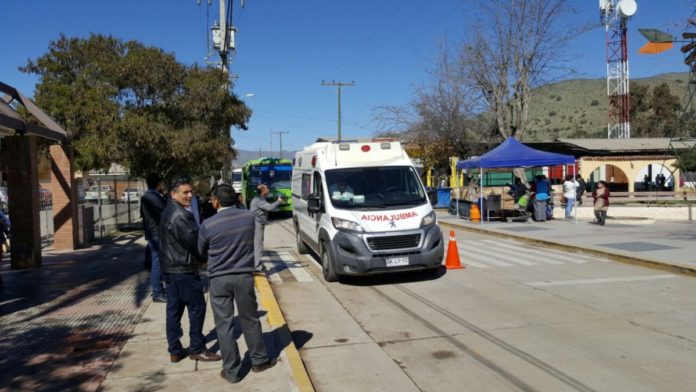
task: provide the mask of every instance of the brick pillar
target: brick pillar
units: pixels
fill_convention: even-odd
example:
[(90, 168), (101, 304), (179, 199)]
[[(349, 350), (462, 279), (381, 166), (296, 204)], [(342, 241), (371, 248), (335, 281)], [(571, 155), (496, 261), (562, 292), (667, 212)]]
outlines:
[(54, 241), (53, 248), (57, 250), (73, 250), (78, 248), (78, 222), (76, 182), (74, 178), (74, 159), (72, 147), (55, 144), (50, 146), (51, 168), (51, 178), (50, 189), (52, 193), (52, 204), (54, 224)]
[(38, 151), (37, 136), (8, 136), (3, 138), (2, 149), (3, 167), (7, 175), (8, 187), (8, 202), (12, 228), (12, 236), (11, 265), (13, 269), (36, 268), (41, 266), (41, 244), (40, 229), (38, 179), (37, 157)]

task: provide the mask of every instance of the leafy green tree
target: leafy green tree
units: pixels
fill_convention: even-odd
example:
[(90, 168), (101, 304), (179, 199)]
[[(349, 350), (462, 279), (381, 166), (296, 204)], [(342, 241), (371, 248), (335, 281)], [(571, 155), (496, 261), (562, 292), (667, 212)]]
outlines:
[(196, 176), (207, 175), (229, 163), (235, 155), (229, 130), (233, 126), (245, 129), (251, 114), (250, 109), (232, 93), (225, 74), (221, 70), (182, 65), (173, 55), (154, 47), (148, 47), (137, 41), (123, 41), (110, 36), (92, 34), (87, 38), (69, 38), (64, 35), (50, 42), (48, 52), (39, 58), (31, 60), (20, 70), (39, 75), (40, 81), (36, 86), (35, 99), (42, 108), (66, 129), (75, 148), (77, 167), (83, 170), (107, 169), (113, 161), (130, 169), (132, 175), (141, 176), (153, 171), (161, 172), (166, 178), (182, 175)]
[(631, 106), (630, 110), (631, 126), (631, 132), (633, 136), (644, 137), (671, 137), (679, 134), (678, 118), (680, 107), (680, 102), (679, 98), (671, 93), (669, 86), (665, 83), (655, 86), (651, 92), (649, 86), (644, 85), (637, 83), (631, 83), (631, 90), (630, 94)]

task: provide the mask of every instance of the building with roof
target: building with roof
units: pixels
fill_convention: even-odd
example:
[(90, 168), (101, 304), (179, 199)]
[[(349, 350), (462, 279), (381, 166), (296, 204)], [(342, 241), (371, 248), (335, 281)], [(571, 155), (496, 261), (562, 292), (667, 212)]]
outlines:
[[(696, 139), (646, 138), (615, 139), (599, 138), (579, 139), (567, 138), (560, 138), (550, 142), (526, 143), (531, 147), (546, 151), (568, 154), (575, 156), (578, 161), (578, 171), (589, 184), (602, 180), (607, 181), (613, 190), (632, 192), (654, 190), (679, 190), (684, 180), (677, 166), (677, 154), (694, 149)], [(664, 175), (664, 183), (660, 182)]]

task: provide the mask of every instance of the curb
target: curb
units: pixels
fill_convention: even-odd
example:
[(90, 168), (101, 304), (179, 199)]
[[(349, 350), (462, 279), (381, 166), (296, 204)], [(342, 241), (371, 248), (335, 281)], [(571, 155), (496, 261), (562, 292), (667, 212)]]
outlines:
[(288, 359), (293, 377), (300, 391), (305, 392), (315, 392), (308, 374), (297, 349), (292, 339), (291, 334), (275, 296), (265, 275), (258, 274), (254, 274), (255, 287), (260, 291), (260, 302), (262, 307), (268, 312), (267, 317), (269, 323), (272, 327), (277, 328), (282, 340), (290, 342), (283, 350), (286, 354)]
[(668, 263), (651, 259), (628, 256), (609, 252), (605, 250), (592, 247), (583, 247), (527, 237), (510, 233), (504, 233), (480, 228), (458, 225), (454, 223), (446, 222), (438, 220), (438, 224), (449, 228), (478, 233), (483, 233), (504, 238), (513, 238), (522, 242), (538, 245), (542, 245), (546, 247), (564, 251), (570, 251), (608, 258), (608, 259), (626, 264), (637, 265), (659, 270), (695, 277), (696, 277), (696, 267)]

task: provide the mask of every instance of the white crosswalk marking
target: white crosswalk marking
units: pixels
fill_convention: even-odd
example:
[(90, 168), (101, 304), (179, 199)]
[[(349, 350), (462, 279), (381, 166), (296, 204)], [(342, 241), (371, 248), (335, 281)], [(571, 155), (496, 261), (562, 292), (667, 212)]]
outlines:
[(534, 248), (529, 245), (508, 240), (482, 239), (458, 244), (458, 248), (462, 263), (477, 268), (502, 267), (509, 267), (514, 265), (523, 266), (556, 265), (579, 264), (606, 260), (586, 255), (582, 255), (545, 248)]
[(277, 253), (282, 262), (284, 262), (287, 267), (293, 275), (296, 278), (298, 282), (310, 282), (314, 280), (301, 263), (296, 260), (291, 254), (285, 251), (277, 252)]
[(605, 259), (598, 258), (594, 258), (591, 256), (579, 254), (575, 254), (547, 248), (540, 250), (532, 249), (527, 245), (519, 244), (520, 247), (507, 243), (500, 242), (493, 240), (482, 240), (481, 242), (489, 243), (504, 247), (516, 249), (521, 249), (525, 252), (537, 253), (548, 256), (549, 255), (554, 255), (555, 259), (568, 262), (580, 264), (586, 263), (588, 262), (605, 261)]
[(487, 244), (479, 244), (473, 245), (473, 242), (468, 251), (489, 256), (489, 258), (502, 259), (506, 262), (528, 266), (538, 265), (535, 259), (528, 257), (523, 254), (515, 254), (511, 252), (507, 252), (503, 249), (497, 248)]
[[(563, 262), (550, 257), (546, 250), (540, 251), (528, 248), (521, 245), (514, 245), (506, 243), (502, 241), (488, 240), (479, 241), (485, 243), (485, 246), (494, 246), (497, 252), (502, 252), (502, 253), (517, 257), (525, 257), (522, 255), (529, 254), (537, 255), (532, 260), (543, 263), (555, 265), (563, 264)], [(566, 261), (571, 261), (571, 257), (564, 255), (562, 257), (558, 257)]]
[(460, 255), (460, 258), (465, 260), (474, 259), (479, 263), (482, 263), (486, 265), (492, 265), (502, 267), (508, 267), (514, 265), (504, 261), (498, 260), (498, 258), (494, 256), (480, 252), (476, 250), (469, 248), (458, 247)]
[(267, 275), (273, 283), (282, 283), (283, 281), (279, 273), (284, 270), (288, 270), (298, 282), (310, 282), (314, 280), (309, 272), (305, 269), (305, 265), (297, 260), (295, 258), (292, 254), (286, 251), (272, 252), (270, 256), (266, 255), (262, 257), (262, 261), (267, 271), (271, 271)]

